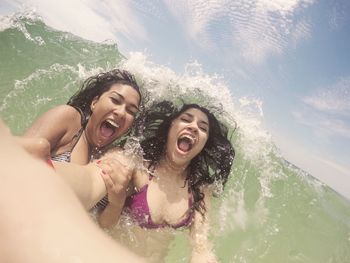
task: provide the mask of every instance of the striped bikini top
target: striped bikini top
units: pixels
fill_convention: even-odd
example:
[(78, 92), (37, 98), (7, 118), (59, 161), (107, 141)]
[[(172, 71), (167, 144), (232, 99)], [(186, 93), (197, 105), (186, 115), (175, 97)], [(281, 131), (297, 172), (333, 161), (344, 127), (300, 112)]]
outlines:
[(74, 140), (74, 142), (70, 150), (56, 155), (55, 156), (51, 156), (51, 160), (59, 162), (71, 162), (71, 155), (73, 150), (80, 138), (84, 130), (84, 127), (87, 121), (87, 119), (83, 116), (85, 116), (83, 112), (78, 108), (73, 106), (80, 114), (81, 118), (81, 123), (82, 125), (78, 132), (73, 136), (72, 140)]
[(69, 162), (67, 163), (71, 162), (71, 155), (72, 151), (68, 151), (64, 152), (60, 154), (53, 156), (51, 156), (51, 160), (59, 162)]

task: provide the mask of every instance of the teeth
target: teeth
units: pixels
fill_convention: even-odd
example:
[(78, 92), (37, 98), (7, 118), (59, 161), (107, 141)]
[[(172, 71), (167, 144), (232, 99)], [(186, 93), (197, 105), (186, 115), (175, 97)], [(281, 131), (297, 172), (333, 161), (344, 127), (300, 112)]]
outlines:
[(105, 121), (108, 122), (110, 125), (116, 127), (114, 128), (119, 128), (119, 125), (113, 120), (108, 119), (108, 120)]
[(190, 140), (192, 145), (195, 143), (195, 139), (194, 136), (186, 134), (182, 136), (181, 135), (180, 139), (185, 138), (186, 138)]

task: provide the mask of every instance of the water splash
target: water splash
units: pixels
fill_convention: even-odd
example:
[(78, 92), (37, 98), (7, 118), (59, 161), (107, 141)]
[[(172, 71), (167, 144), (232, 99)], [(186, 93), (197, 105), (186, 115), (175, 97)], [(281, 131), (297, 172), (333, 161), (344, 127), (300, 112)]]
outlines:
[(22, 32), (26, 39), (27, 39), (36, 43), (40, 46), (45, 45), (45, 41), (39, 36), (32, 37), (32, 36), (27, 29), (27, 27), (32, 25), (38, 22), (43, 22), (42, 18), (36, 13), (35, 9), (31, 8), (23, 8), (23, 10), (12, 15), (0, 17), (0, 32), (3, 31), (10, 29), (16, 29), (21, 32)]
[[(233, 93), (220, 75), (208, 75), (197, 61), (191, 61), (186, 65), (182, 74), (178, 74), (167, 66), (154, 64), (144, 53), (131, 53), (127, 60), (118, 51), (116, 45), (96, 44), (47, 27), (39, 18), (32, 19), (18, 18), (32, 39), (23, 37), (26, 33), (21, 25), (16, 27), (10, 20), (1, 20), (1, 37), (12, 44), (4, 47), (0, 60), (2, 85), (0, 89), (0, 113), (2, 118), (6, 119), (12, 130), (23, 132), (33, 119), (42, 112), (58, 104), (64, 103), (78, 89), (80, 80), (97, 73), (116, 67), (122, 67), (136, 74), (138, 80), (150, 94), (150, 100), (146, 102), (147, 106), (155, 100), (172, 100), (176, 103), (187, 102), (196, 102), (210, 109), (225, 123), (232, 129), (238, 126), (231, 139), (236, 151), (236, 156), (230, 178), (219, 198), (214, 199), (213, 206), (210, 216), (212, 220), (212, 239), (221, 262), (346, 262), (350, 260), (349, 224), (350, 212), (349, 203), (311, 176), (285, 161), (273, 143), (270, 134), (263, 128), (264, 114), (263, 110), (264, 102), (258, 97), (238, 97)], [(190, 253), (184, 232), (177, 235), (165, 262), (187, 262)], [(127, 151), (138, 153), (137, 141), (130, 140), (126, 147)], [(34, 37), (31, 26), (36, 26), (45, 44), (41, 45)], [(12, 35), (19, 36), (20, 42)], [(60, 62), (52, 63), (52, 58)], [(7, 29), (13, 29), (11, 35)]]

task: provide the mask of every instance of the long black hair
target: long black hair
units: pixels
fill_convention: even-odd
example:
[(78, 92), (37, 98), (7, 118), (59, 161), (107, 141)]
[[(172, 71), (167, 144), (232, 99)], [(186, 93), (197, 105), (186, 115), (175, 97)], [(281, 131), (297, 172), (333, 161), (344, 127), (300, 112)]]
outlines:
[(154, 169), (165, 154), (167, 137), (171, 126), (171, 123), (185, 111), (190, 108), (194, 108), (198, 109), (207, 115), (209, 122), (209, 134), (208, 139), (204, 147), (200, 153), (192, 159), (188, 167), (189, 171), (185, 179), (194, 198), (194, 202), (193, 207), (203, 215), (205, 211), (204, 199), (204, 195), (201, 191), (202, 186), (207, 186), (216, 183), (221, 183), (223, 187), (227, 181), (231, 168), (235, 154), (234, 149), (227, 137), (228, 135), (228, 129), (221, 123), (217, 119), (209, 110), (196, 104), (184, 104), (181, 109), (177, 109), (170, 101), (163, 101), (152, 106), (144, 114), (143, 129), (143, 139), (140, 143), (144, 153), (144, 159), (149, 160), (149, 169)]
[(92, 102), (96, 97), (99, 98), (102, 94), (106, 92), (110, 89), (112, 85), (117, 84), (128, 85), (132, 87), (137, 91), (139, 95), (141, 100), (142, 96), (141, 95), (140, 89), (133, 75), (127, 71), (118, 69), (113, 70), (95, 75), (88, 78), (84, 81), (81, 87), (69, 100), (67, 104), (77, 109), (82, 115), (82, 126), (85, 127), (92, 112), (90, 107)]

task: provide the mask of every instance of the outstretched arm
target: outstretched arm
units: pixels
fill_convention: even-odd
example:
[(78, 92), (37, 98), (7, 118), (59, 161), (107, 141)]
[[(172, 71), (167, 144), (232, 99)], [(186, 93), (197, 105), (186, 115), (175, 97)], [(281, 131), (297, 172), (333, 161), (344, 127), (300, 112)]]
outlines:
[(114, 149), (108, 153), (96, 162), (90, 163), (86, 165), (80, 165), (72, 163), (54, 162), (55, 169), (69, 185), (87, 210), (91, 209), (92, 207), (106, 195), (108, 190), (109, 195), (110, 207), (114, 208), (118, 207), (117, 215), (123, 206), (125, 198), (125, 192), (131, 177), (132, 169), (129, 165), (127, 168), (121, 160), (121, 159), (125, 159), (120, 150)]
[(38, 159), (46, 160), (50, 158), (50, 144), (47, 139), (43, 138), (36, 138), (26, 137), (16, 136), (18, 137), (14, 137), (18, 144), (22, 147), (29, 153), (35, 157), (40, 158)]
[(206, 209), (206, 213), (203, 217), (197, 210), (195, 213), (195, 217), (190, 229), (190, 239), (192, 247), (191, 263), (216, 263), (218, 262), (212, 249), (212, 244), (208, 238), (210, 227), (208, 218), (208, 214), (210, 207), (210, 198), (212, 195), (210, 190), (207, 189), (203, 191), (205, 195), (204, 200)]
[(113, 241), (94, 225), (71, 190), (58, 175), (43, 162), (35, 159), (18, 146), (0, 119), (0, 122), (0, 203), (1, 210), (0, 225), (0, 262), (43, 262), (47, 263), (60, 262), (83, 262), (87, 263), (100, 262), (108, 263), (117, 262), (145, 262)]
[(92, 163), (85, 165), (80, 165), (72, 163), (60, 162), (53, 162), (55, 171), (60, 174), (63, 179), (71, 188), (83, 205), (87, 210), (91, 208), (101, 199), (105, 196), (106, 192), (106, 187), (104, 182), (101, 176), (102, 170), (96, 164)]

